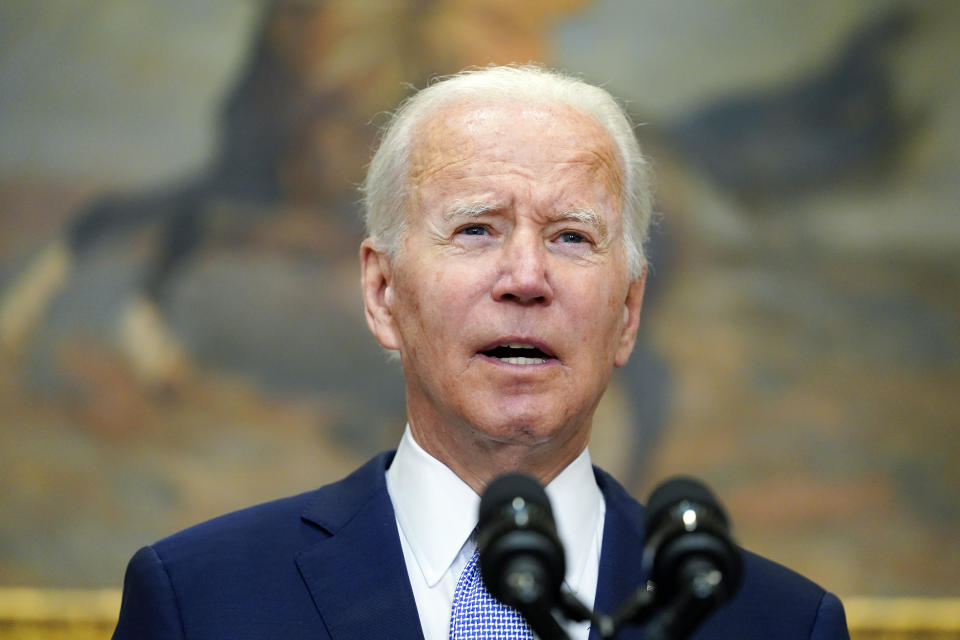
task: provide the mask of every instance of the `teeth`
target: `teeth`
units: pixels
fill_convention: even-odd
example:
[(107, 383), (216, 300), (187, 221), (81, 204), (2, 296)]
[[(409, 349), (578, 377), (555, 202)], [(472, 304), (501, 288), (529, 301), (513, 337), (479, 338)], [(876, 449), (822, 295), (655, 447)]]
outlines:
[(499, 346), (505, 347), (512, 348), (536, 348), (535, 345), (529, 343), (515, 342), (508, 342)]
[(545, 362), (545, 359), (540, 358), (518, 357), (510, 357), (506, 358), (501, 358), (501, 361), (511, 364), (522, 365), (541, 364)]

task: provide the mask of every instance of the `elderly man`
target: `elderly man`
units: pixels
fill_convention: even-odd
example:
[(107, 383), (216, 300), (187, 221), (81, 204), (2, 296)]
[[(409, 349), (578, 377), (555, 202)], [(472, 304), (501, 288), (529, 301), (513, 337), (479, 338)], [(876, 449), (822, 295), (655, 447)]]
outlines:
[[(369, 327), (383, 348), (398, 352), (406, 378), (407, 428), (396, 453), (382, 454), (344, 480), (312, 492), (221, 517), (139, 550), (128, 568), (116, 638), (457, 638), (532, 637), (517, 613), (492, 600), (479, 577), (473, 536), (480, 493), (497, 474), (521, 470), (545, 483), (567, 553), (566, 586), (588, 604), (608, 613), (641, 584), (642, 510), (609, 476), (591, 466), (587, 447), (594, 412), (614, 369), (627, 361), (636, 336), (646, 273), (642, 247), (651, 212), (646, 166), (626, 116), (606, 91), (559, 74), (531, 67), (499, 67), (464, 73), (435, 84), (412, 97), (395, 115), (371, 164), (365, 187), (368, 236), (361, 248), (363, 298)], [(737, 597), (706, 622), (701, 638), (847, 638), (842, 607), (835, 597), (790, 571), (746, 553), (744, 585)], [(506, 635), (477, 634), (482, 619), (501, 622)], [(586, 638), (591, 630), (585, 623), (568, 627), (574, 637)], [(627, 628), (617, 637), (639, 637), (641, 630)]]

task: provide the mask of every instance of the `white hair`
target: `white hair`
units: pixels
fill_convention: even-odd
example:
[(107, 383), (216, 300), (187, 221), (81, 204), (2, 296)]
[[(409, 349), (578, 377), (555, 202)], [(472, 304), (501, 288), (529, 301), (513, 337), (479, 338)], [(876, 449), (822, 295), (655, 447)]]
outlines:
[(363, 187), (366, 231), (380, 249), (394, 255), (401, 249), (406, 227), (406, 206), (409, 194), (409, 163), (417, 127), (441, 107), (454, 102), (475, 100), (559, 104), (569, 106), (594, 118), (609, 134), (615, 145), (623, 174), (621, 199), (624, 241), (629, 271), (633, 277), (639, 276), (645, 264), (643, 247), (652, 215), (652, 198), (648, 162), (642, 154), (630, 121), (623, 109), (607, 91), (566, 74), (532, 65), (474, 68), (439, 80), (404, 101), (387, 123), (378, 148), (371, 161)]

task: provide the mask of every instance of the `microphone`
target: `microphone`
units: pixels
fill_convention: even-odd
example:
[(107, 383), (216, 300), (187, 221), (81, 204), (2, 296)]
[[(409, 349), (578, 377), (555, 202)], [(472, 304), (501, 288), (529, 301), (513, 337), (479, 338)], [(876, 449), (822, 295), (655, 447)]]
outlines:
[(648, 628), (647, 638), (685, 638), (715, 609), (735, 594), (742, 580), (742, 559), (739, 549), (730, 536), (727, 516), (717, 500), (707, 487), (692, 477), (675, 477), (658, 486), (649, 497), (645, 520), (647, 542), (644, 548), (643, 564), (654, 585), (654, 600), (665, 607)]
[(563, 548), (558, 536), (550, 502), (544, 490), (537, 480), (525, 474), (513, 473), (497, 477), (486, 488), (480, 501), (477, 535), (481, 575), (488, 590), (496, 599), (518, 610), (541, 639), (567, 637), (550, 611), (559, 603), (565, 571), (565, 560)]

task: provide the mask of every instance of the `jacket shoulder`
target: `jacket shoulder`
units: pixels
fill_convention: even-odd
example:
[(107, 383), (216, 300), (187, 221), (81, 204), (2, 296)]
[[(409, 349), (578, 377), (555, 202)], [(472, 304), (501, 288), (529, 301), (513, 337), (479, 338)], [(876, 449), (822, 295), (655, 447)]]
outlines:
[(752, 552), (742, 550), (744, 565), (743, 584), (732, 600), (718, 609), (704, 627), (711, 633), (694, 636), (703, 639), (717, 637), (805, 639), (811, 638), (838, 639), (849, 638), (842, 605), (836, 597), (814, 582), (794, 571)]
[(344, 479), (314, 490), (241, 509), (197, 524), (156, 542), (152, 547), (166, 563), (180, 559), (195, 557), (242, 559), (249, 562), (256, 558), (281, 553), (287, 555), (325, 537), (341, 521), (349, 518), (354, 510), (381, 486), (385, 486), (383, 471), (390, 458), (388, 453), (376, 457)]
[(300, 513), (318, 490), (314, 490), (297, 495), (274, 500), (228, 513), (197, 524), (162, 539), (151, 545), (163, 559), (191, 552), (204, 555), (220, 548), (228, 553), (237, 551), (267, 537), (281, 541), (289, 537), (300, 525)]
[(318, 625), (317, 610), (296, 561), (298, 553), (319, 546), (331, 537), (333, 527), (348, 520), (384, 486), (383, 471), (389, 459), (379, 455), (347, 478), (320, 489), (250, 507), (211, 519), (165, 538), (139, 551), (131, 560), (124, 583), (123, 600), (116, 638), (178, 637), (149, 635), (162, 622), (169, 629), (180, 629), (188, 637), (217, 638), (300, 637), (314, 634)]

